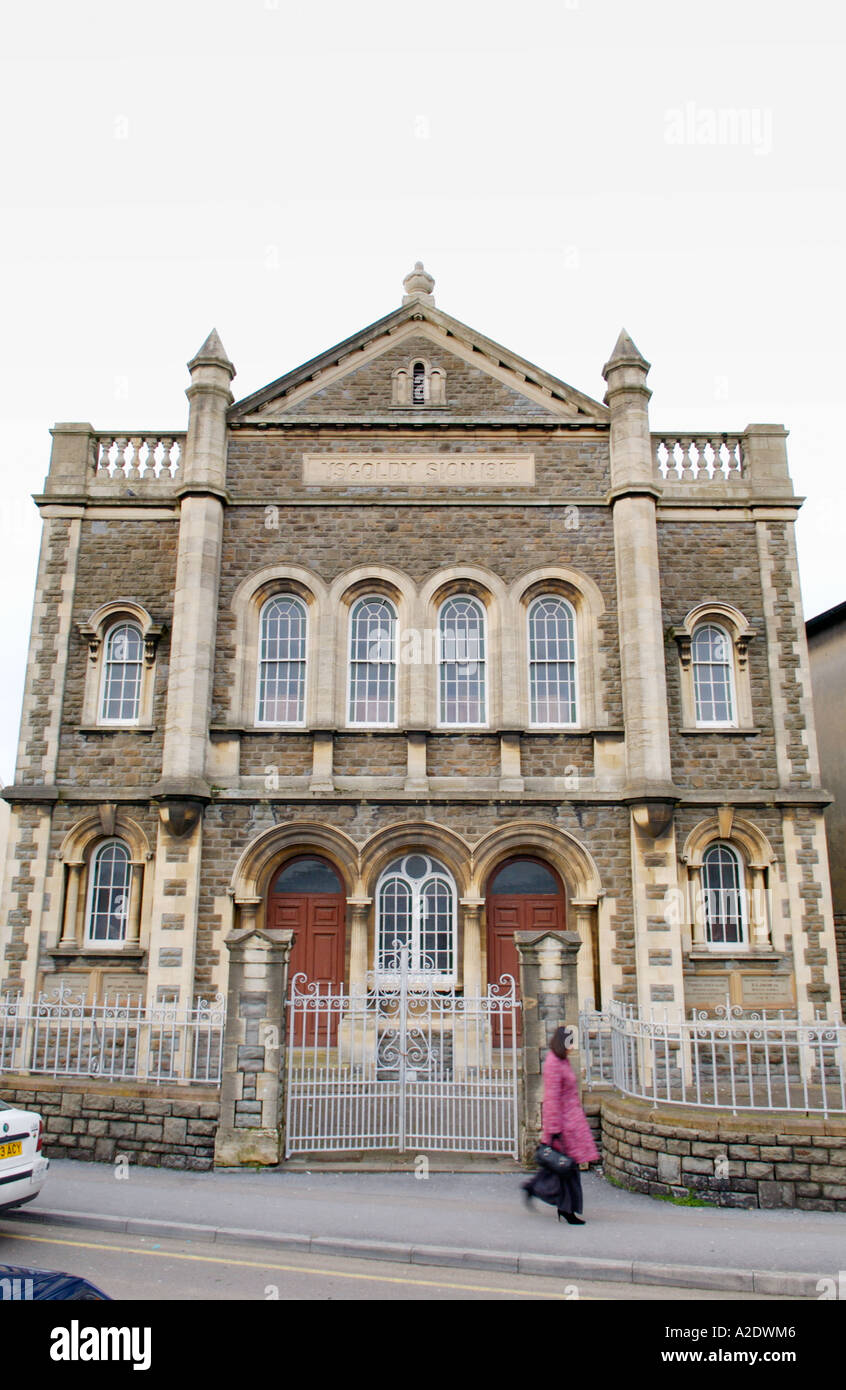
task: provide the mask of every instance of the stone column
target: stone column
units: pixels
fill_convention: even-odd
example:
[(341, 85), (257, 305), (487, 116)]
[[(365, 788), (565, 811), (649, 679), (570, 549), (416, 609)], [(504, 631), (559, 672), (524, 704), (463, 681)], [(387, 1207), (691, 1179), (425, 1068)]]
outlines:
[(610, 412), (611, 503), (613, 507), (628, 787), (646, 797), (671, 793), (671, 771), (656, 516), (656, 502), (660, 495), (653, 456), (648, 411), (650, 391), (646, 385), (649, 366), (624, 330), (602, 372), (608, 385), (605, 400)]
[(581, 1007), (587, 999), (592, 999), (596, 1008), (601, 1009), (601, 987), (598, 956), (597, 921), (597, 908), (595, 902), (572, 900), (570, 905), (575, 914), (575, 928), (582, 944), (578, 959), (578, 994)]
[(485, 900), (476, 898), (466, 898), (459, 901), (462, 912), (463, 936), (463, 985), (465, 996), (483, 994), (481, 936), (481, 915)]
[(372, 903), (371, 898), (361, 899), (347, 898), (347, 905), (350, 910), (350, 950), (349, 983), (350, 994), (357, 989), (364, 991), (368, 966), (368, 926), (369, 910)]
[(84, 864), (82, 861), (67, 863), (67, 880), (63, 924), (60, 945), (64, 947), (75, 947), (79, 944), (77, 938), (77, 921), (79, 897)]
[[(577, 961), (581, 940), (577, 932), (516, 932), (514, 938), (520, 962), (520, 988), (522, 1003), (522, 1065), (521, 1152), (525, 1161), (530, 1161), (541, 1134), (541, 1109), (543, 1093), (542, 1068), (552, 1034), (558, 1026), (573, 1027), (574, 1046), (578, 1046), (578, 996)], [(574, 1069), (579, 1076), (580, 1063), (574, 1057)]]
[(290, 953), (295, 935), (290, 930), (271, 933), (250, 929), (234, 931), (226, 940), (230, 961), (224, 1046), (220, 1125), (215, 1140), (215, 1166), (250, 1164), (276, 1165), (281, 1158), (284, 1121), (285, 1004)]
[(138, 947), (140, 940), (141, 913), (143, 877), (145, 865), (145, 860), (137, 860), (131, 862), (130, 894), (127, 927), (127, 945)]
[(626, 787), (622, 800), (631, 807), (631, 854), (638, 999), (644, 1008), (652, 1002), (684, 1002), (680, 926), (671, 927), (666, 914), (667, 894), (676, 890), (676, 872), (673, 809), (678, 797), (672, 783), (656, 509), (661, 490), (653, 454), (648, 413), (649, 390), (646, 384), (649, 366), (624, 330), (602, 372), (607, 382), (606, 401), (610, 414), (611, 503), (613, 510), (626, 760)]
[(162, 775), (158, 793), (161, 798), (198, 797), (207, 799), (206, 763), (216, 631), (219, 576), (226, 477), (226, 412), (233, 399), (230, 386), (235, 370), (214, 330), (189, 365), (191, 374), (189, 426), (179, 493), (181, 498), (180, 525), (172, 625)]

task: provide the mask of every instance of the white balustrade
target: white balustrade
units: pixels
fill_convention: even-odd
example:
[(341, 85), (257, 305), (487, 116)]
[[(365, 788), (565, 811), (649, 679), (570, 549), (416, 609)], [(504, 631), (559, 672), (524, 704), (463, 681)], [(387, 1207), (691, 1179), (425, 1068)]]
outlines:
[(656, 469), (661, 481), (668, 483), (727, 483), (744, 480), (747, 476), (741, 436), (732, 434), (702, 435), (664, 433), (652, 435)]

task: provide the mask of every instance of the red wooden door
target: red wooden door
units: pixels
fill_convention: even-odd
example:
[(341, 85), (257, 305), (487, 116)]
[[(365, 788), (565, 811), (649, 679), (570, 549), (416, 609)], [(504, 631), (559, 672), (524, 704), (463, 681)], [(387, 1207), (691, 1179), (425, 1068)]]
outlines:
[[(487, 899), (487, 975), (489, 984), (497, 984), (504, 973), (513, 976), (519, 997), (519, 959), (514, 939), (516, 931), (559, 931), (565, 929), (565, 903), (564, 896), (552, 874), (546, 867), (531, 861), (520, 861), (505, 866), (507, 874), (499, 870), (492, 881)], [(505, 886), (526, 890), (534, 886), (548, 887), (556, 890), (551, 892), (497, 892), (498, 880)], [(517, 1042), (521, 1036), (521, 1013), (517, 1012)], [(502, 1042), (507, 1045), (512, 1039), (503, 1035)], [(495, 1030), (495, 1041), (499, 1041), (498, 1030)]]
[(290, 929), (296, 933), (290, 959), (289, 979), (300, 973), (305, 974), (309, 982), (319, 982), (324, 991), (327, 986), (338, 987), (344, 980), (344, 950), (345, 942), (344, 919), (345, 900), (343, 896), (324, 894), (280, 894), (272, 895), (269, 902), (268, 925), (274, 928)]

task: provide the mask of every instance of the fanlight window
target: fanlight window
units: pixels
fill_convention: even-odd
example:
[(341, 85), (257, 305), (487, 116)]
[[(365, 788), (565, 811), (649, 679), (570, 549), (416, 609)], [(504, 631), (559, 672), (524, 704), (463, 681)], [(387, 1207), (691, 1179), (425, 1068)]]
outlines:
[(733, 684), (733, 665), (731, 640), (723, 629), (713, 624), (706, 624), (696, 629), (692, 638), (691, 649), (697, 723), (705, 725), (731, 725), (735, 723), (735, 704)]
[(307, 616), (304, 604), (294, 597), (280, 596), (270, 600), (262, 609), (260, 629), (257, 722), (277, 724), (301, 724), (304, 718), (305, 700)]
[(485, 620), (483, 607), (474, 598), (458, 596), (447, 600), (441, 607), (439, 625), (439, 724), (444, 725), (483, 725), (487, 722)]
[(545, 596), (532, 603), (529, 612), (529, 656), (531, 719), (532, 725), (547, 726), (574, 725), (577, 721), (575, 622), (573, 608), (564, 600), (555, 596)]
[(396, 613), (391, 603), (383, 597), (375, 596), (360, 600), (352, 610), (350, 622), (349, 719), (352, 724), (377, 725), (393, 725), (396, 720)]
[(706, 939), (710, 944), (719, 945), (743, 944), (746, 940), (743, 872), (739, 857), (732, 847), (720, 843), (710, 847), (703, 856), (701, 882), (703, 896)]
[(276, 894), (338, 894), (342, 892), (342, 885), (337, 873), (325, 860), (311, 857), (305, 857), (288, 862), (280, 872), (275, 881), (271, 891)]
[(86, 921), (86, 937), (90, 944), (104, 944), (125, 941), (129, 909), (131, 864), (128, 847), (121, 840), (110, 840), (98, 847), (91, 861), (88, 906)]
[(110, 630), (106, 640), (100, 717), (103, 723), (136, 723), (139, 717), (144, 651), (141, 631), (135, 624), (119, 623)]
[(455, 980), (455, 961), (456, 892), (451, 875), (439, 862), (421, 854), (410, 854), (397, 859), (382, 874), (377, 891), (377, 970), (390, 974), (399, 970), (401, 950), (409, 951), (409, 969), (414, 974), (448, 984)]
[(558, 895), (560, 891), (557, 881), (551, 871), (544, 865), (533, 860), (511, 860), (498, 870), (490, 885), (489, 893), (493, 895)]

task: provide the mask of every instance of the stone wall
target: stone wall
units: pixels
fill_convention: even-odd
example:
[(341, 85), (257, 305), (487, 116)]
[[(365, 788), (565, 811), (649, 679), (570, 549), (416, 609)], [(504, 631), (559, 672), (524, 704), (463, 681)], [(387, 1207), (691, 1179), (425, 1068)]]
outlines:
[(168, 1087), (99, 1082), (84, 1078), (60, 1078), (7, 1075), (3, 1079), (3, 1098), (7, 1103), (40, 1113), (44, 1123), (43, 1152), (49, 1157), (113, 1163), (121, 1156), (138, 1165), (204, 1171), (213, 1167), (214, 1139), (220, 1116), (219, 1092), (213, 1087)]
[(748, 1208), (789, 1208), (846, 1212), (846, 1119), (781, 1113), (729, 1114), (688, 1108), (660, 1107), (606, 1093), (601, 1097), (603, 1166), (607, 1177), (630, 1190), (656, 1196), (685, 1197), (691, 1194), (713, 1205)]

